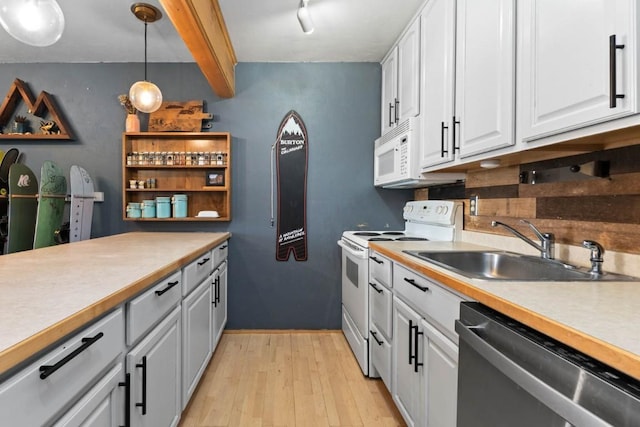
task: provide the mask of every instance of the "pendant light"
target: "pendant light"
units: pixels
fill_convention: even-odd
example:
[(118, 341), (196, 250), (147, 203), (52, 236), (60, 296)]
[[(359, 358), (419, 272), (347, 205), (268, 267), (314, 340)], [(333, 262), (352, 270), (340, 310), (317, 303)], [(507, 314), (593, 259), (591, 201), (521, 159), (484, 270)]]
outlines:
[(308, 9), (308, 0), (301, 0), (301, 2), (297, 12), (297, 17), (304, 33), (309, 34), (313, 33), (314, 29), (313, 23), (310, 15)]
[(21, 42), (32, 46), (41, 47), (49, 46), (57, 42), (60, 38), (63, 32), (65, 25), (65, 21), (63, 13), (58, 3), (54, 0), (2, 0), (0, 3), (0, 23), (5, 30), (14, 38)]
[(145, 29), (144, 34), (144, 80), (134, 83), (131, 87), (129, 93), (129, 98), (134, 107), (138, 110), (145, 113), (150, 113), (158, 110), (162, 102), (162, 94), (157, 85), (147, 81), (147, 24), (152, 23), (162, 18), (160, 10), (150, 4), (142, 3), (136, 3), (131, 6), (131, 10), (138, 19), (144, 22)]

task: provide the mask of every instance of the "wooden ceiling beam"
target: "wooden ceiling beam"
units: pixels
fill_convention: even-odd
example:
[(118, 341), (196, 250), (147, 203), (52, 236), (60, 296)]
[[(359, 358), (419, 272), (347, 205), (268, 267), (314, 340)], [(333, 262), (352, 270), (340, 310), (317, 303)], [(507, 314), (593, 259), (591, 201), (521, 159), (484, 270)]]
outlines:
[(222, 13), (217, 0), (159, 0), (162, 7), (188, 48), (205, 77), (216, 94), (224, 98), (232, 98), (235, 93), (235, 78), (234, 69), (237, 61), (234, 50), (229, 37)]

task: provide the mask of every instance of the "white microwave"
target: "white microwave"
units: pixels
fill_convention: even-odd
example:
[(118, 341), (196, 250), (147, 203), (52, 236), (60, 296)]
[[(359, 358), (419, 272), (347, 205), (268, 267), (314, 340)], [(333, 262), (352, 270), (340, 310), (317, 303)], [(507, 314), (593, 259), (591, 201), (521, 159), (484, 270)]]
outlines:
[(420, 122), (418, 117), (411, 117), (404, 121), (376, 140), (374, 151), (374, 185), (384, 188), (416, 188), (439, 184), (450, 183), (465, 179), (465, 173), (422, 173), (419, 166), (420, 142)]

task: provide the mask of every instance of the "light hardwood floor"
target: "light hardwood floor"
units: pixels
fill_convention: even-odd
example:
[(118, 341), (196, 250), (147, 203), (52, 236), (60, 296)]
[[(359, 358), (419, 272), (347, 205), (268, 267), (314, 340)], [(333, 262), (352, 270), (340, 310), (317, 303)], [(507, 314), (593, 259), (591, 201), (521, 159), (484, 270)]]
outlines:
[(180, 427), (257, 426), (406, 426), (403, 421), (382, 381), (364, 378), (341, 331), (288, 331), (256, 332), (233, 331), (224, 333), (209, 365), (181, 420)]

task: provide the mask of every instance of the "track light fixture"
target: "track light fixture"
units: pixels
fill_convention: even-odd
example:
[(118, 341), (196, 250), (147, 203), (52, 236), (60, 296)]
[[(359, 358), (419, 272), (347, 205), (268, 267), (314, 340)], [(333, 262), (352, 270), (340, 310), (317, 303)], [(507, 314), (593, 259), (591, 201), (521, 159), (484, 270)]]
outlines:
[(301, 0), (301, 2), (297, 12), (297, 17), (304, 33), (309, 34), (313, 33), (314, 29), (313, 23), (310, 15), (308, 9), (308, 0)]
[(0, 24), (11, 36), (19, 41), (32, 46), (41, 47), (49, 46), (57, 42), (60, 38), (63, 32), (65, 25), (65, 21), (63, 13), (58, 3), (54, 0), (3, 0), (0, 4)]
[(147, 81), (147, 24), (152, 23), (162, 18), (160, 10), (150, 4), (142, 3), (136, 3), (131, 6), (132, 13), (140, 20), (144, 22), (144, 80), (134, 83), (131, 87), (129, 93), (129, 98), (134, 107), (138, 110), (145, 113), (150, 113), (159, 109), (162, 103), (162, 94), (157, 85)]

